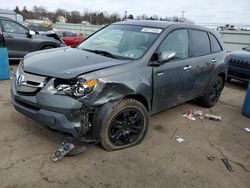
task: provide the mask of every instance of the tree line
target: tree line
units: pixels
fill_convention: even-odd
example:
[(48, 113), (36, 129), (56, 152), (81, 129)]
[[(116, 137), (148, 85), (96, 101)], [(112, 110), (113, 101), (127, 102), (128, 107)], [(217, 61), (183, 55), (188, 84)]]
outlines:
[(53, 22), (57, 22), (58, 15), (59, 16), (63, 16), (65, 17), (67, 22), (70, 23), (81, 23), (82, 21), (86, 21), (90, 23), (90, 24), (99, 25), (109, 24), (114, 22), (119, 21), (126, 19), (148, 20), (174, 21), (175, 22), (185, 22), (192, 23), (192, 21), (185, 18), (177, 17), (179, 16), (167, 17), (160, 17), (156, 15), (148, 16), (144, 14), (145, 15), (139, 15), (135, 16), (131, 14), (127, 15), (127, 14), (126, 10), (124, 16), (120, 15), (118, 12), (110, 13), (109, 13), (105, 11), (103, 12), (91, 11), (87, 9), (86, 10), (82, 12), (76, 11), (68, 11), (64, 9), (59, 8), (52, 12), (53, 11), (48, 11), (46, 7), (42, 6), (35, 6), (30, 10), (28, 10), (25, 5), (21, 10), (17, 5), (14, 10), (17, 14), (21, 14), (24, 18), (25, 19), (44, 19), (48, 18), (49, 20)]

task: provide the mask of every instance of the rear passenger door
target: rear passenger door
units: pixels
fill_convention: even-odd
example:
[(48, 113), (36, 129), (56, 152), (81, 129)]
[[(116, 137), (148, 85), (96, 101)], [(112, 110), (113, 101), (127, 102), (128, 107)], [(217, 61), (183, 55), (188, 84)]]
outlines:
[[(225, 60), (225, 52), (224, 52), (222, 47), (215, 36), (211, 33), (209, 33), (210, 42), (211, 46), (211, 50), (210, 63), (213, 65), (214, 69), (215, 69), (220, 65), (224, 64)], [(215, 71), (212, 73), (212, 77), (211, 79), (216, 76), (217, 76), (218, 72), (216, 71)]]
[(192, 99), (193, 98), (203, 95), (206, 87), (210, 80), (215, 68), (216, 58), (211, 54), (209, 33), (203, 30), (189, 29), (190, 49), (190, 58), (192, 61), (192, 68), (191, 70), (193, 78), (194, 88), (192, 95)]

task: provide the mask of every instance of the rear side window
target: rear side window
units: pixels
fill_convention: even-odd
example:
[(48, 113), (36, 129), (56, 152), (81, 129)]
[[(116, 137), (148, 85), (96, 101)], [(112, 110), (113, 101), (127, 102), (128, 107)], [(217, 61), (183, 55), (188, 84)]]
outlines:
[(222, 51), (221, 47), (218, 41), (215, 37), (216, 36), (214, 36), (211, 34), (209, 34), (210, 38), (211, 46), (211, 52), (213, 53)]
[(193, 57), (205, 55), (210, 54), (210, 45), (209, 38), (207, 32), (196, 30), (192, 30), (191, 28), (190, 33), (190, 39), (191, 43), (190, 48), (190, 56)]

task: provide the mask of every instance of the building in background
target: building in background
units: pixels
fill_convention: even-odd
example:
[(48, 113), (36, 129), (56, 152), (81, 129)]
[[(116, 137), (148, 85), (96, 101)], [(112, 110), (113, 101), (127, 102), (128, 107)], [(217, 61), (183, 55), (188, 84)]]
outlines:
[(62, 23), (66, 23), (66, 18), (63, 16), (58, 16), (57, 18), (57, 22)]

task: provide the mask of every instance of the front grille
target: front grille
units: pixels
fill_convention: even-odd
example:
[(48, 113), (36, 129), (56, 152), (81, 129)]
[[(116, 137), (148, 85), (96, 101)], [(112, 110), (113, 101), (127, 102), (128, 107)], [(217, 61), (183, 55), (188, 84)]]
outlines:
[(47, 78), (45, 77), (32, 74), (24, 72), (20, 66), (15, 74), (15, 86), (18, 93), (26, 95), (34, 95), (41, 90), (44, 86), (46, 82)]
[(245, 60), (236, 58), (231, 58), (230, 57), (229, 64), (237, 67), (250, 69), (250, 61)]

